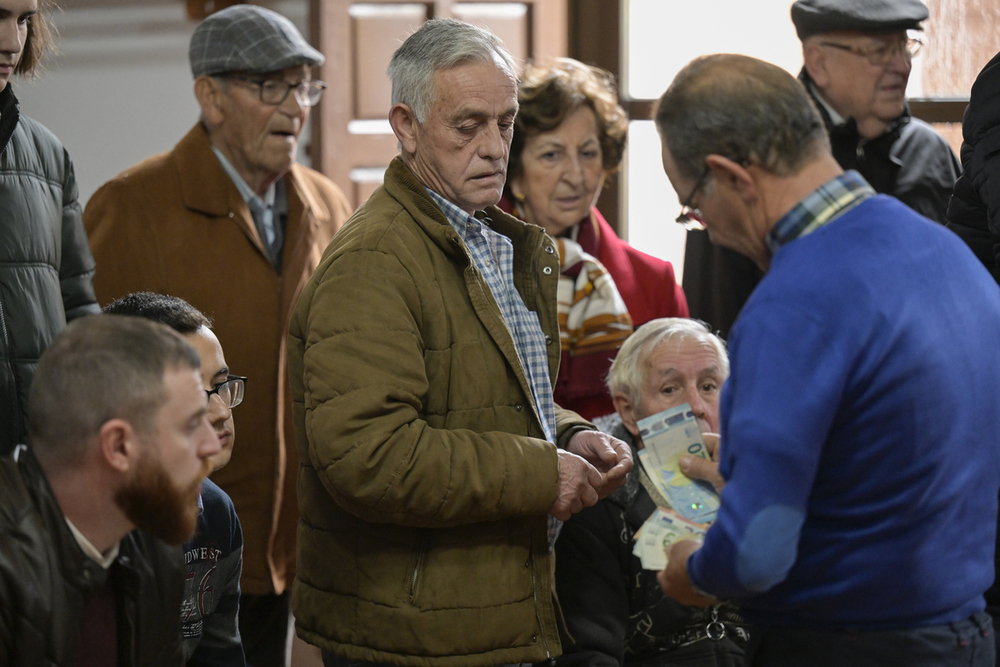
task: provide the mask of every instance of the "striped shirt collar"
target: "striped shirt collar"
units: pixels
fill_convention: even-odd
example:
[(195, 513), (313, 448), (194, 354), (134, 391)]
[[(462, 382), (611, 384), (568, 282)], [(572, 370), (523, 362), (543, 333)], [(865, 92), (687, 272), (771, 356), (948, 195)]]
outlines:
[(871, 187), (858, 172), (852, 170), (839, 175), (817, 188), (799, 202), (778, 221), (766, 237), (766, 244), (773, 255), (779, 248), (787, 243), (814, 231), (876, 194)]

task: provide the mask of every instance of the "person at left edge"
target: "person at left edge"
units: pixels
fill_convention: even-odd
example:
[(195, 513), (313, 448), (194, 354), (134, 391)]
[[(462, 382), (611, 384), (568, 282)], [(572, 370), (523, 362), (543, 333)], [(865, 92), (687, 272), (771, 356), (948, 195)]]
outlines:
[(17, 444), (26, 442), (28, 396), (37, 361), (46, 347), (73, 319), (99, 311), (93, 289), (94, 261), (84, 231), (73, 164), (65, 148), (48, 129), (22, 113), (10, 81), (13, 74), (29, 77), (34, 74), (52, 38), (45, 19), (46, 0), (0, 0), (0, 333), (0, 454), (11, 452)]
[(325, 176), (295, 163), (299, 135), (325, 84), (314, 79), (313, 68), (325, 60), (285, 17), (261, 6), (236, 5), (214, 13), (199, 24), (191, 37), (189, 57), (202, 118), (173, 150), (135, 165), (100, 188), (87, 203), (84, 220), (99, 267), (93, 285), (102, 304), (132, 292), (148, 291), (180, 297), (213, 318), (216, 334), (225, 342), (228, 363), (254, 379), (254, 390), (246, 399), (241, 420), (241, 445), (228, 466), (213, 475), (213, 480), (230, 496), (242, 523), (244, 542), (240, 628), (248, 664), (284, 666), (291, 634), (289, 588), (295, 572), (296, 482), (298, 459), (294, 446), (284, 356), (288, 318), (295, 298), (319, 262), (323, 250), (350, 213), (344, 194)]
[(197, 351), (167, 326), (137, 318), (100, 314), (74, 321), (46, 350), (39, 362), (29, 401), (30, 445), (0, 459), (0, 664), (6, 667), (176, 667), (182, 664), (179, 611), (184, 573), (179, 545), (192, 535), (198, 513), (197, 498), (221, 443), (210, 423)]

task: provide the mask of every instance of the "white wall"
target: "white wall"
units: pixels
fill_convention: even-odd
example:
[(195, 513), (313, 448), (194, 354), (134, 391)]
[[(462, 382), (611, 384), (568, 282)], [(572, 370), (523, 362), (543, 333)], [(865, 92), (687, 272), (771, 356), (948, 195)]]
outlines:
[[(185, 3), (178, 1), (167, 4), (149, 4), (97, 9), (68, 9), (51, 16), (61, 35), (57, 42), (60, 54), (45, 61), (46, 67), (37, 80), (31, 82), (14, 78), (13, 88), (21, 104), (21, 112), (42, 122), (63, 141), (75, 163), (82, 204), (105, 181), (150, 155), (170, 150), (197, 120), (199, 111), (193, 95), (193, 83), (187, 59), (188, 40), (197, 22), (187, 19)], [(273, 8), (289, 17), (308, 35), (305, 25), (308, 12), (308, 0), (289, 0), (272, 4)], [(301, 146), (308, 141), (307, 127)]]

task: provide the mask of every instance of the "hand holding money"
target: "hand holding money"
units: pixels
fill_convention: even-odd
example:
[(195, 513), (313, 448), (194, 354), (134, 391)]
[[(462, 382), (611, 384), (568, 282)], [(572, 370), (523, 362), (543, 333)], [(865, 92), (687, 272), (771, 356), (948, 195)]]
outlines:
[(709, 461), (710, 455), (700, 432), (699, 425), (688, 402), (637, 421), (644, 447), (639, 453), (639, 458), (647, 475), (670, 505), (673, 510), (687, 519), (701, 523), (708, 523), (714, 520), (719, 504), (718, 494), (711, 484), (693, 480), (684, 474), (680, 467), (681, 456), (693, 456)]
[(696, 606), (707, 607), (717, 603), (717, 599), (696, 590), (690, 578), (687, 564), (690, 556), (701, 547), (701, 543), (691, 540), (683, 540), (672, 545), (667, 554), (667, 562), (665, 568), (657, 574), (657, 579), (664, 594), (679, 601), (683, 604)]
[(696, 523), (688, 520), (669, 509), (657, 508), (634, 536), (633, 554), (639, 557), (643, 569), (659, 571), (667, 565), (667, 550), (675, 543), (686, 540), (701, 541), (709, 525)]
[(702, 480), (711, 484), (717, 492), (721, 492), (725, 482), (718, 470), (720, 435), (712, 433), (702, 433), (702, 437), (711, 456), (711, 460), (689, 455), (683, 455), (679, 460), (680, 470), (688, 477), (695, 480)]

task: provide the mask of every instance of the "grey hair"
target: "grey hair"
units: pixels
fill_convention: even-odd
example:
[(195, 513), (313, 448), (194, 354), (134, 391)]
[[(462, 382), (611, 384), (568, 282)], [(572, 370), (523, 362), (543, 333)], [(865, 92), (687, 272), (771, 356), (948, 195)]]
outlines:
[(716, 352), (723, 381), (728, 377), (730, 370), (729, 360), (725, 342), (711, 331), (707, 324), (699, 320), (684, 318), (658, 318), (643, 324), (624, 342), (612, 364), (608, 375), (607, 384), (611, 396), (621, 393), (627, 396), (634, 407), (640, 405), (643, 386), (646, 380), (647, 367), (645, 361), (659, 346), (677, 339), (686, 340), (692, 339), (709, 343), (713, 346)]
[(696, 58), (682, 69), (659, 100), (654, 116), (657, 128), (679, 171), (688, 178), (698, 178), (705, 167), (705, 158), (713, 153), (743, 164), (757, 164), (772, 173), (784, 176), (795, 174), (809, 161), (829, 149), (828, 136), (819, 114), (802, 85), (783, 69), (760, 60), (736, 54), (717, 54)]
[(419, 124), (425, 122), (435, 101), (435, 72), (463, 64), (493, 62), (516, 82), (518, 69), (516, 62), (498, 37), (488, 30), (454, 19), (446, 18), (427, 21), (408, 37), (392, 56), (387, 72), (392, 83), (391, 104), (406, 104), (413, 112)]

